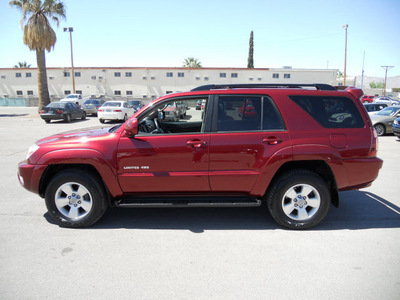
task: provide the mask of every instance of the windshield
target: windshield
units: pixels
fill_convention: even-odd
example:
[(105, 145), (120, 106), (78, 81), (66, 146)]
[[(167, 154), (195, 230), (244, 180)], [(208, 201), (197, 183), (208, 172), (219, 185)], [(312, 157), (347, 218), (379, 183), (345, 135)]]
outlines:
[(76, 95), (69, 95), (65, 98), (69, 99), (73, 99), (79, 97)]
[(400, 112), (400, 108), (398, 107), (388, 107), (384, 109), (377, 113), (377, 115), (386, 116), (392, 116), (399, 112)]
[(133, 106), (137, 106), (140, 105), (140, 101), (128, 101), (129, 104)]
[(119, 102), (107, 102), (102, 106), (107, 107), (105, 106), (110, 107), (120, 107), (121, 105), (121, 103)]

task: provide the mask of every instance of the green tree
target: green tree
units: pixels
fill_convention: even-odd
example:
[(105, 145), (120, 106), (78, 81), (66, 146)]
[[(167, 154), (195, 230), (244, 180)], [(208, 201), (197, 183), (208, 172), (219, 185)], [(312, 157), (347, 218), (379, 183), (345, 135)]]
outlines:
[(247, 68), (254, 68), (254, 61), (253, 57), (254, 49), (253, 31), (251, 31), (249, 43), (249, 52)]
[(54, 46), (56, 42), (56, 35), (49, 22), (49, 18), (59, 26), (59, 18), (65, 19), (65, 8), (63, 3), (57, 0), (14, 0), (9, 2), (9, 6), (18, 8), (22, 13), (22, 17), (20, 21), (21, 27), (23, 26), (23, 43), (28, 46), (31, 51), (36, 51), (37, 64), (38, 80), (39, 102), (39, 109), (43, 106), (47, 105), (50, 101), (47, 79), (45, 55), (45, 50), (50, 51)]
[(32, 65), (30, 64), (29, 64), (25, 61), (23, 62), (18, 62), (18, 64), (13, 66), (15, 67), (13, 68), (28, 68)]
[(370, 88), (377, 89), (383, 89), (384, 85), (384, 83), (380, 82), (376, 82), (374, 81), (370, 83)]
[(199, 60), (193, 57), (187, 57), (183, 62), (183, 67), (188, 68), (202, 68), (201, 62), (197, 61)]

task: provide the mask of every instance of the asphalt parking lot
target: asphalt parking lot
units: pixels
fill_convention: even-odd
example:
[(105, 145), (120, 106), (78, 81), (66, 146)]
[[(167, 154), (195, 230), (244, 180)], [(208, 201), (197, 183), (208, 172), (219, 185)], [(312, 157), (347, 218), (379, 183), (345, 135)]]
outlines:
[(400, 198), (399, 194), (400, 162), (400, 140), (392, 135), (379, 138), (379, 157), (385, 160), (379, 176), (371, 187), (359, 191), (341, 192), (341, 209), (332, 207), (325, 221), (315, 229), (304, 231), (282, 230), (262, 208), (237, 209), (233, 208), (149, 209), (113, 209), (96, 225), (87, 229), (67, 229), (58, 227), (52, 221), (41, 198), (20, 187), (16, 175), (18, 162), (24, 159), (30, 145), (40, 138), (62, 131), (101, 125), (95, 116), (83, 121), (45, 123), (35, 112), (37, 108), (0, 107), (1, 167), (0, 180), (2, 197), (0, 203), (0, 299), (246, 299), (400, 299)]

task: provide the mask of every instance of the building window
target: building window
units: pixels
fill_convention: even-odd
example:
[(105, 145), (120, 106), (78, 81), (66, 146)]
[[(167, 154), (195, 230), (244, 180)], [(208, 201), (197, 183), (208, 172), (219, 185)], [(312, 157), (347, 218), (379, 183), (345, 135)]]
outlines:
[(171, 91), (166, 91), (166, 94), (170, 94), (174, 92)]
[(287, 79), (291, 78), (290, 77), (290, 74), (284, 74), (284, 78)]
[(114, 72), (114, 77), (121, 77), (121, 73), (119, 72)]
[(171, 72), (167, 72), (166, 75), (166, 77), (173, 77), (173, 73)]
[(17, 79), (18, 78), (22, 77), (22, 74), (18, 72), (16, 74)]
[(76, 90), (76, 94), (78, 94), (82, 95), (82, 91), (80, 90)]
[(125, 75), (125, 77), (132, 77), (132, 72), (126, 72)]
[(64, 77), (70, 77), (70, 72), (64, 71)]
[(156, 78), (155, 77), (151, 77), (151, 80), (155, 80)]
[(231, 73), (231, 78), (238, 78), (238, 73)]
[(258, 76), (258, 81), (261, 81), (263, 79), (259, 77)]
[(117, 90), (115, 90), (114, 93), (115, 96), (121, 96), (121, 91)]
[(29, 90), (27, 91), (27, 95), (32, 96), (33, 95), (33, 91)]
[(23, 92), (21, 91), (16, 91), (17, 95), (18, 96), (22, 96), (23, 94)]
[(273, 75), (272, 73), (272, 78), (276, 78), (275, 79), (279, 78), (279, 74), (278, 73), (274, 73)]
[(32, 77), (32, 73), (28, 72), (27, 74), (26, 72), (26, 77), (28, 78)]
[(81, 72), (76, 72), (74, 73), (75, 77), (81, 77)]
[(196, 80), (200, 80), (200, 77), (198, 76), (195, 77)]
[(147, 77), (145, 76), (142, 77), (143, 80), (147, 80)]
[(91, 76), (91, 79), (94, 80), (96, 79), (96, 76)]
[(147, 95), (143, 95), (143, 99), (147, 99)]
[(72, 93), (71, 92), (70, 90), (65, 90), (64, 93), (64, 95), (68, 95)]
[(182, 72), (178, 72), (178, 77), (184, 77), (184, 73)]
[(131, 91), (126, 91), (126, 95), (128, 96), (132, 96), (133, 94), (133, 92)]
[(209, 80), (209, 77), (204, 77), (204, 80), (207, 81)]
[(253, 78), (251, 77), (249, 77), (249, 81), (253, 81)]
[(220, 78), (226, 78), (226, 73), (220, 73)]

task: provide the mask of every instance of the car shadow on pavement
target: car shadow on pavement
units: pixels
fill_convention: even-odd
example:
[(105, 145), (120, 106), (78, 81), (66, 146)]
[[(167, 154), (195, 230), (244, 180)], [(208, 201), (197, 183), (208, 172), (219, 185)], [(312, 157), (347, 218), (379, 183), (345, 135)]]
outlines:
[[(285, 229), (277, 224), (269, 214), (265, 206), (249, 208), (172, 208), (118, 208), (110, 209), (100, 221), (89, 229), (118, 229), (122, 228), (133, 229), (174, 230), (189, 230), (195, 233), (201, 233), (207, 230), (268, 230)], [(352, 230), (382, 228), (400, 228), (400, 207), (372, 193), (360, 191), (340, 192), (341, 198), (340, 209), (332, 207), (324, 221), (320, 225), (307, 230), (312, 231), (348, 229)], [(55, 224), (47, 212), (44, 217), (51, 223)]]
[(25, 113), (23, 114), (0, 114), (0, 117), (21, 117), (26, 116), (29, 114)]

